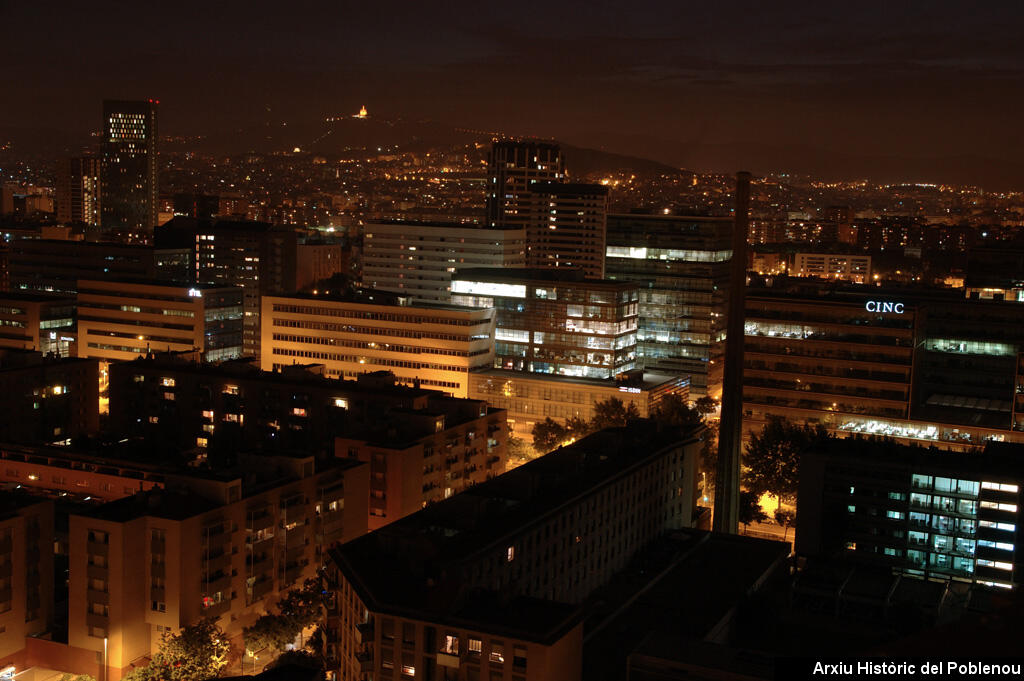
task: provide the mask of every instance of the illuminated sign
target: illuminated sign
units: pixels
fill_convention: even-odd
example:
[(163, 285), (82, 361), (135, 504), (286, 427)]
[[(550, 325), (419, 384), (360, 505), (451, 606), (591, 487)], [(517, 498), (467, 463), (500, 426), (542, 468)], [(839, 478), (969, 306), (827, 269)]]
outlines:
[(190, 288), (189, 290), (188, 288), (188, 296), (193, 297), (202, 297), (202, 292), (198, 289), (194, 288)]
[(904, 314), (904, 304), (902, 303), (875, 301), (868, 301), (865, 305), (865, 309), (870, 312)]
[(636, 393), (640, 393), (643, 391), (639, 388), (622, 386), (617, 389), (621, 392)]

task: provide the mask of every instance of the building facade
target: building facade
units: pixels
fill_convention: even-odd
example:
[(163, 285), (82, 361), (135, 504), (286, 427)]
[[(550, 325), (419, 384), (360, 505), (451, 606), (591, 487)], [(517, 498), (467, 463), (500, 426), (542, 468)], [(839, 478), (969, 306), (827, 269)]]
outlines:
[(493, 142), (488, 159), (488, 183), (486, 196), (487, 212), (487, 225), (491, 227), (526, 227), (530, 220), (533, 200), (530, 189), (535, 183), (562, 182), (566, 176), (563, 155), (558, 145), (539, 141), (527, 141), (503, 140)]
[(640, 550), (667, 530), (691, 527), (696, 507), (695, 463), (703, 428), (684, 433), (660, 431), (649, 422), (639, 422), (629, 428), (604, 430), (331, 551), (327, 575), (336, 601), (328, 614), (328, 640), (337, 670), (346, 679), (382, 678), (397, 671), (416, 678), (455, 679), (580, 679), (581, 671), (577, 608)]
[(157, 102), (152, 100), (139, 101), (104, 101), (101, 183), (101, 229), (104, 239), (128, 243), (150, 243), (158, 218)]
[(819, 423), (838, 434), (883, 435), (908, 442), (919, 441), (958, 449), (977, 449), (989, 440), (1024, 441), (1024, 426), (1019, 409), (1024, 332), (1017, 321), (1016, 304), (1003, 301), (965, 300), (955, 292), (892, 289), (814, 288), (795, 290), (749, 290), (746, 301), (744, 373), (744, 430), (758, 429), (769, 416), (781, 416), (797, 422)]
[(409, 221), (391, 221), (366, 224), (364, 239), (362, 284), (368, 288), (399, 293), (421, 300), (447, 302), (450, 298), (450, 286), (453, 273), (459, 269), (474, 267), (493, 267), (498, 268), (521, 267), (525, 265), (525, 230), (521, 228), (488, 228), (464, 224)]
[(92, 227), (99, 226), (101, 218), (101, 200), (100, 187), (102, 162), (99, 157), (84, 156), (66, 159), (58, 175), (56, 209), (57, 219), (60, 224), (80, 223)]
[(106, 652), (105, 678), (118, 679), (137, 661), (158, 651), (162, 635), (211, 616), (239, 646), (243, 627), (253, 623), (280, 594), (316, 573), (331, 545), (363, 535), (366, 528), (366, 466), (348, 461), (315, 461), (313, 457), (270, 457), (253, 455), (241, 463), (245, 468), (206, 478), (199, 475), (165, 475), (165, 488), (139, 493), (70, 516), (68, 645), (73, 649)]
[(509, 428), (512, 434), (529, 441), (535, 424), (549, 417), (561, 422), (574, 418), (590, 421), (595, 416), (594, 404), (614, 398), (623, 402), (628, 409), (632, 403), (641, 417), (648, 417), (665, 395), (676, 394), (688, 401), (689, 391), (687, 377), (641, 372), (632, 372), (622, 379), (605, 380), (519, 372), (500, 369), (486, 369), (471, 372), (469, 392), (471, 398), (482, 400), (507, 412)]
[(542, 269), (505, 270), (470, 269), (457, 272), (452, 282), (452, 303), (473, 307), (494, 308), (496, 315), (494, 368), (590, 378), (608, 379), (636, 368), (636, 341), (639, 289), (635, 283), (585, 278), (582, 270)]
[(0, 293), (0, 348), (35, 350), (45, 355), (53, 354), (62, 357), (73, 356), (75, 347), (75, 302), (73, 298), (51, 296), (21, 292)]
[(591, 278), (605, 278), (605, 253), (608, 201), (608, 187), (598, 184), (574, 184), (559, 182), (539, 182), (529, 185), (528, 205), (529, 215), (526, 232), (527, 240), (526, 266), (533, 268), (580, 268)]
[(296, 290), (296, 272), (298, 235), (290, 228), (261, 222), (241, 221), (215, 221), (184, 218), (175, 218), (160, 228), (157, 244), (167, 248), (189, 248), (193, 253), (194, 276), (191, 281), (222, 286), (238, 286), (244, 291), (244, 355), (256, 358), (260, 357), (260, 322), (261, 298), (268, 295), (290, 293)]
[(263, 321), (261, 367), (268, 371), (294, 364), (315, 362), (324, 365), (327, 377), (354, 378), (365, 373), (384, 370), (393, 372), (400, 383), (449, 392), (458, 398), (468, 395), (468, 373), (471, 369), (491, 365), (494, 355), (494, 312), (461, 306), (422, 303), (412, 304), (391, 294), (365, 291), (346, 298), (307, 295), (263, 297), (261, 317)]
[(230, 286), (170, 284), (157, 281), (99, 280), (82, 279), (78, 283), (77, 306), (78, 356), (110, 360), (129, 360), (157, 351), (199, 351), (206, 361), (215, 361), (239, 357), (242, 353), (242, 328), (243, 320), (242, 289)]
[(507, 460), (507, 419), (504, 409), (489, 407), (484, 401), (449, 398), (434, 394), (418, 400), (410, 407), (381, 410), (371, 419), (351, 428), (336, 440), (336, 456), (366, 461), (370, 467), (369, 529), (374, 530), (419, 510), (428, 504), (440, 501), (504, 472)]
[(1016, 552), (1020, 530), (1021, 486), (1024, 482), (1024, 446), (995, 442), (971, 456), (937, 449), (902, 445), (882, 439), (830, 440), (802, 458), (798, 499), (799, 511), (795, 553), (808, 558), (840, 559), (883, 567), (906, 576), (934, 580), (955, 580), (1002, 588), (1014, 588), (1021, 581), (1020, 560)]
[(56, 443), (67, 444), (77, 436), (96, 434), (99, 430), (99, 367), (95, 360), (46, 356), (36, 352), (25, 350), (0, 349), (0, 409), (4, 415), (0, 423), (0, 441), (42, 444)]
[(639, 282), (640, 294), (637, 339), (638, 363), (646, 370), (690, 375), (690, 388), (694, 397), (720, 394), (725, 334), (725, 320), (731, 251), (732, 218), (634, 214), (613, 214), (608, 217), (606, 272), (610, 279)]
[(807, 277), (847, 281), (854, 283), (867, 283), (872, 280), (871, 255), (854, 255), (819, 253), (796, 253), (790, 274), (794, 276)]

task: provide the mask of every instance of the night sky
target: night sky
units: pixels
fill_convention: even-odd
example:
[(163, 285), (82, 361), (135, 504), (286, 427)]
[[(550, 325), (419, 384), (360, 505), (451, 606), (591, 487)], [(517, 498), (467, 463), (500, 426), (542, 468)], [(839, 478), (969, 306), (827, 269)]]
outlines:
[(923, 158), (972, 156), (1010, 164), (1024, 157), (1020, 120), (1024, 105), (1024, 2), (757, 2), (530, 2), (155, 2), (0, 2), (0, 64), (5, 104), (0, 112), (0, 128), (45, 127), (82, 132), (99, 129), (102, 98), (159, 98), (162, 133), (190, 135), (283, 121), (299, 127), (328, 115), (353, 113), (364, 103), (376, 117), (424, 117), (452, 125), (547, 137), (675, 162), (728, 163), (774, 155), (782, 165), (815, 159), (840, 171), (855, 158), (871, 156), (911, 166)]

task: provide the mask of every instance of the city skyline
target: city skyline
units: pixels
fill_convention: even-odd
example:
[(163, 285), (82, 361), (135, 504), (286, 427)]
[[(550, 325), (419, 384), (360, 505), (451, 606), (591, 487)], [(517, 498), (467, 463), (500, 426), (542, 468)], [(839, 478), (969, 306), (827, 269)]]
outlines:
[[(110, 98), (160, 98), (164, 130), (180, 135), (230, 135), (240, 127), (255, 132), (269, 125), (284, 144), (305, 145), (320, 135), (325, 117), (355, 114), (362, 105), (385, 119), (432, 120), (444, 125), (546, 138), (640, 156), (696, 170), (817, 172), (830, 178), (876, 175), (883, 180), (919, 180), (926, 169), (953, 175), (954, 163), (975, 166), (1024, 188), (1024, 140), (1015, 130), (1013, 111), (1020, 109), (1024, 59), (1008, 28), (1020, 23), (1020, 7), (991, 4), (962, 17), (957, 2), (847, 8), (835, 3), (794, 3), (772, 8), (744, 4), (711, 10), (650, 3), (640, 12), (605, 3), (586, 11), (582, 5), (530, 6), (476, 15), (465, 2), (428, 9), (410, 6), (393, 13), (356, 3), (328, 10), (313, 3), (284, 7), (262, 3), (203, 7), (204, 30), (195, 31), (189, 10), (151, 16), (147, 7), (122, 17), (114, 4), (86, 13), (69, 4), (46, 10), (27, 5), (6, 7), (2, 63), (31, 65), (35, 78), (8, 77), (11, 97), (23, 105), (6, 113), (0, 128), (47, 128), (88, 135), (96, 124), (78, 115), (97, 91)], [(74, 59), (71, 34), (95, 35), (90, 59)], [(497, 79), (530, 97), (507, 97), (487, 85)], [(10, 29), (42, 22), (51, 27), (46, 33)], [(151, 25), (136, 35), (126, 28), (135, 20)], [(546, 20), (529, 21), (535, 11)]]

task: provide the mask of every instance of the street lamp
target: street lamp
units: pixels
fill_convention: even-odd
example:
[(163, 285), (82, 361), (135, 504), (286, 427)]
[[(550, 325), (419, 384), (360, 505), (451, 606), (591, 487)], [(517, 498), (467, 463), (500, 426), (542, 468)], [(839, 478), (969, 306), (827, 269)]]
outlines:
[(103, 639), (103, 677), (104, 681), (109, 681), (108, 654), (108, 637), (105, 636)]

